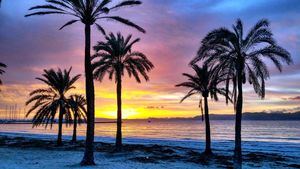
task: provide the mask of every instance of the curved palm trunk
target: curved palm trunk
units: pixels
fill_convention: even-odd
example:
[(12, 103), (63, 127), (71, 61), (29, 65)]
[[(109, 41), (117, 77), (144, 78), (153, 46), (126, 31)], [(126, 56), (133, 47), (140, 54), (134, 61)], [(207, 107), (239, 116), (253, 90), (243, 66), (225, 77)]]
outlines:
[(121, 92), (122, 84), (121, 84), (122, 82), (120, 73), (118, 73), (117, 82), (117, 125), (116, 142), (116, 150), (119, 151), (122, 149), (122, 109), (121, 111), (122, 107), (122, 102), (121, 98), (122, 94)]
[(240, 167), (235, 167), (237, 168), (239, 168), (242, 166), (240, 166), (242, 161), (242, 155), (241, 138), (241, 127), (242, 115), (243, 99), (242, 82), (242, 75), (241, 71), (238, 71), (238, 94), (237, 101), (235, 107), (236, 105), (236, 114), (235, 131), (235, 149), (234, 153), (235, 159), (237, 163)]
[(87, 123), (86, 140), (85, 151), (84, 156), (81, 162), (81, 165), (95, 165), (94, 158), (94, 145), (93, 147), (94, 139), (94, 118), (95, 120), (94, 113), (94, 86), (92, 70), (91, 65), (90, 51), (91, 47), (91, 26), (89, 25), (85, 25), (85, 62), (86, 88), (87, 111)]
[(62, 144), (62, 130), (63, 116), (63, 109), (61, 105), (60, 107), (59, 114), (58, 129), (57, 145), (57, 146), (61, 146)]
[(207, 97), (204, 97), (204, 103), (205, 109), (204, 107), (205, 113), (205, 119), (206, 135), (206, 146), (205, 151), (204, 153), (208, 155), (212, 154), (211, 145), (211, 141), (210, 126), (209, 113), (208, 104)]
[(77, 118), (77, 112), (75, 112), (74, 115), (73, 127), (73, 131), (72, 142), (74, 142), (74, 144), (77, 140), (77, 120), (78, 116)]

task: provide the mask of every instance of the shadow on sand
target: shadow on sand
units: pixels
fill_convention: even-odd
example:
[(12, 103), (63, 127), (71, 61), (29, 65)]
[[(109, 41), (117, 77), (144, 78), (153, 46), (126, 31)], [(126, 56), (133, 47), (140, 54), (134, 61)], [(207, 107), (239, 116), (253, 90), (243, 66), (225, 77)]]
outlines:
[[(114, 144), (109, 143), (95, 142), (95, 151), (97, 152), (104, 153), (108, 157), (124, 157), (129, 160), (141, 163), (160, 163), (165, 161), (172, 162), (178, 162), (178, 161), (198, 164), (204, 166), (216, 165), (220, 168), (233, 168), (233, 156), (224, 153), (220, 153), (214, 154), (209, 157), (202, 153), (201, 153), (194, 149), (180, 147), (155, 145), (125, 144), (124, 145), (121, 152), (116, 152)], [(70, 141), (64, 141), (62, 146), (57, 146), (55, 141), (35, 139), (31, 139), (22, 137), (12, 137), (0, 136), (0, 147), (32, 148), (43, 149), (47, 150), (70, 151), (84, 151), (84, 141), (78, 141), (77, 143), (73, 143)], [(262, 167), (266, 165), (274, 167), (283, 168), (300, 168), (300, 164), (298, 164), (291, 162), (291, 157), (283, 156), (273, 153), (251, 152), (243, 154), (243, 166), (252, 167)]]

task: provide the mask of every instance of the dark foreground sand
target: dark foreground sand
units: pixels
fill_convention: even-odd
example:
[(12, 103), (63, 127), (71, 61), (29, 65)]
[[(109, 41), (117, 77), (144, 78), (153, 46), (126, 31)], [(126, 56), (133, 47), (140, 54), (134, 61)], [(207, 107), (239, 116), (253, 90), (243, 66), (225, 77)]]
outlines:
[[(122, 152), (114, 152), (114, 144), (97, 142), (95, 146), (95, 158), (98, 165), (93, 167), (83, 167), (79, 165), (84, 149), (84, 142), (82, 141), (75, 144), (66, 141), (62, 147), (57, 147), (54, 140), (44, 140), (29, 138), (0, 136), (0, 169), (48, 169), (71, 168), (85, 168), (120, 169), (136, 169), (141, 168), (158, 169), (165, 168), (176, 169), (217, 168), (232, 168), (233, 164), (232, 156), (228, 152), (220, 153), (219, 151), (210, 158), (205, 156), (198, 150), (180, 147), (153, 145), (140, 145), (126, 144), (124, 147)], [(295, 158), (271, 153), (252, 152), (250, 153), (244, 153), (243, 162), (243, 168), (300, 168), (300, 163)]]

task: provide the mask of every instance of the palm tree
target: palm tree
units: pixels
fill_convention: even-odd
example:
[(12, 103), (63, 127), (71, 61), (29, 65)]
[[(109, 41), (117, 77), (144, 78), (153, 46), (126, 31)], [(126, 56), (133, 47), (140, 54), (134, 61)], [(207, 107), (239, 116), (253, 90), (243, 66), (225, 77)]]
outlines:
[(287, 64), (291, 64), (292, 60), (289, 52), (283, 48), (279, 46), (273, 37), (273, 35), (269, 26), (269, 21), (265, 19), (259, 21), (250, 29), (249, 33), (244, 36), (244, 30), (242, 22), (239, 18), (233, 26), (233, 31), (226, 28), (219, 28), (208, 33), (202, 41), (202, 47), (200, 48), (196, 57), (191, 63), (195, 63), (204, 59), (206, 64), (217, 64), (223, 67), (226, 71), (231, 80), (226, 82), (226, 90), (229, 91), (229, 85), (233, 84), (233, 91), (236, 115), (235, 132), (235, 156), (238, 161), (241, 162), (242, 155), (241, 140), (241, 126), (243, 102), (243, 85), (247, 81), (252, 84), (255, 91), (259, 97), (264, 98), (265, 96), (265, 82), (270, 76), (267, 66), (263, 59), (267, 58), (273, 62), (280, 72), (282, 71), (282, 62), (286, 62)]
[(74, 142), (74, 144), (77, 140), (76, 136), (77, 134), (77, 124), (79, 124), (86, 121), (86, 101), (84, 97), (85, 96), (79, 95), (71, 95), (68, 100), (69, 108), (72, 113), (73, 113), (73, 131), (72, 142)]
[[(4, 74), (6, 72), (2, 69), (8, 67), (4, 64), (0, 62), (0, 75)], [(0, 78), (0, 86), (2, 84), (2, 80)]]
[(188, 79), (188, 81), (176, 85), (176, 87), (186, 87), (190, 89), (188, 93), (182, 98), (181, 102), (182, 102), (186, 99), (196, 94), (200, 94), (200, 101), (199, 106), (201, 110), (202, 116), (202, 121), (203, 119), (203, 113), (202, 98), (204, 98), (204, 106), (206, 137), (206, 147), (204, 152), (207, 156), (212, 154), (211, 145), (211, 141), (210, 126), (209, 115), (208, 100), (209, 94), (214, 101), (218, 101), (218, 94), (220, 94), (224, 96), (229, 99), (228, 92), (227, 94), (225, 88), (219, 88), (218, 85), (226, 80), (225, 74), (224, 73), (220, 73), (220, 69), (218, 67), (214, 67), (208, 68), (209, 67), (205, 64), (202, 68), (197, 65), (192, 65), (193, 70), (195, 71), (195, 75), (188, 74), (183, 72), (183, 76), (186, 76)]
[(118, 16), (109, 16), (107, 15), (123, 7), (130, 6), (140, 5), (142, 3), (137, 0), (126, 0), (119, 3), (109, 8), (109, 4), (111, 4), (111, 0), (45, 0), (49, 3), (45, 5), (36, 6), (29, 9), (30, 10), (35, 10), (36, 12), (31, 13), (25, 16), (39, 15), (58, 14), (69, 15), (75, 18), (74, 20), (71, 20), (61, 27), (60, 29), (73, 24), (77, 22), (82, 22), (85, 26), (85, 73), (87, 108), (87, 121), (86, 142), (86, 146), (84, 156), (81, 162), (81, 165), (95, 165), (94, 158), (94, 148), (93, 144), (94, 140), (94, 120), (95, 116), (94, 111), (94, 88), (93, 75), (91, 67), (90, 49), (91, 47), (91, 26), (94, 25), (105, 35), (104, 27), (95, 22), (103, 20), (116, 21), (135, 28), (145, 34), (145, 30), (132, 22), (128, 20)]
[(77, 75), (73, 77), (70, 76), (71, 68), (68, 70), (63, 70), (59, 69), (56, 71), (52, 69), (48, 70), (44, 70), (44, 73), (41, 78), (35, 78), (48, 85), (47, 86), (49, 87), (37, 89), (31, 92), (29, 100), (25, 103), (28, 105), (32, 103), (32, 107), (27, 111), (26, 117), (28, 117), (31, 113), (35, 112), (32, 121), (34, 127), (45, 124), (46, 128), (50, 122), (52, 129), (52, 124), (54, 123), (57, 112), (59, 112), (58, 127), (58, 131), (57, 144), (58, 146), (62, 145), (62, 128), (63, 118), (65, 118), (67, 125), (72, 119), (71, 115), (67, 109), (67, 105), (68, 103), (66, 97), (67, 92), (71, 89), (74, 89), (74, 83), (79, 79), (81, 75)]
[(124, 75), (125, 69), (130, 77), (133, 76), (139, 84), (141, 82), (140, 75), (147, 81), (149, 80), (147, 73), (148, 72), (155, 67), (153, 65), (143, 53), (136, 51), (132, 51), (132, 46), (136, 43), (140, 41), (140, 39), (136, 39), (131, 41), (131, 34), (125, 38), (119, 33), (115, 36), (112, 32), (106, 38), (106, 42), (100, 42), (93, 48), (96, 52), (94, 58), (100, 60), (93, 62), (94, 73), (94, 77), (101, 82), (105, 75), (108, 74), (110, 80), (114, 79), (117, 86), (117, 123), (116, 146), (116, 150), (121, 150), (122, 146), (122, 134), (121, 130), (122, 124), (122, 102), (121, 100), (122, 78)]

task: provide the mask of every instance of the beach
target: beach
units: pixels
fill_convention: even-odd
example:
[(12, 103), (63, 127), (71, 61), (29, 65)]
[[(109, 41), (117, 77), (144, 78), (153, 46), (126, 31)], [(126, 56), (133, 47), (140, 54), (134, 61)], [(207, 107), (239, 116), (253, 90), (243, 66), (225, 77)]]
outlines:
[[(102, 168), (107, 169), (124, 168), (128, 169), (135, 168), (166, 169), (213, 168), (233, 168), (234, 130), (234, 121), (228, 120), (220, 120), (212, 121), (212, 150), (214, 154), (210, 159), (202, 154), (205, 148), (204, 129), (204, 124), (199, 120), (154, 120), (150, 123), (144, 120), (130, 120), (124, 122), (123, 137), (124, 147), (122, 152), (114, 152), (116, 124), (96, 124), (95, 149), (95, 160), (98, 166), (90, 167), (83, 167), (79, 165), (81, 159), (84, 151), (85, 130), (85, 125), (80, 125), (78, 129), (78, 143), (74, 144), (69, 141), (72, 139), (72, 127), (66, 127), (64, 124), (63, 137), (63, 147), (56, 147), (57, 131), (57, 125), (54, 125), (52, 129), (42, 127), (32, 128), (32, 124), (0, 124), (0, 152), (2, 155), (0, 158), (0, 168), (11, 169), (27, 168), (29, 169), (42, 168), (46, 169), (67, 168)], [(300, 163), (296, 160), (300, 159), (300, 134), (299, 121), (244, 121), (243, 130), (243, 168), (300, 168)]]
[[(110, 169), (121, 168), (125, 169), (140, 168), (160, 169), (165, 168), (185, 169), (204, 168), (232, 168), (233, 164), (232, 151), (227, 151), (233, 148), (233, 142), (223, 142), (215, 143), (224, 149), (217, 148), (213, 149), (214, 155), (210, 159), (202, 154), (202, 147), (194, 148), (189, 148), (188, 142), (179, 142), (164, 140), (148, 140), (126, 139), (124, 147), (121, 152), (114, 152), (113, 138), (102, 138), (105, 142), (99, 142), (99, 136), (95, 144), (95, 156), (96, 166), (87, 167), (83, 167), (79, 165), (81, 159), (84, 151), (84, 141), (81, 137), (76, 144), (70, 142), (70, 137), (66, 136), (62, 147), (56, 147), (55, 135), (42, 135), (18, 133), (8, 133), (2, 132), (0, 135), (0, 168), (7, 169), (37, 169), (41, 168), (45, 169), (66, 168), (99, 168)], [(244, 142), (243, 168), (300, 168), (299, 157), (300, 144), (292, 143), (266, 143)], [(203, 141), (198, 144), (204, 146)], [(260, 149), (252, 148), (256, 147)]]
[[(181, 168), (197, 168), (198, 165), (193, 163), (187, 164), (183, 162), (161, 162), (157, 163), (151, 162), (140, 162), (132, 160), (127, 160), (132, 156), (136, 155), (131, 155), (117, 154), (112, 156), (108, 156), (107, 154), (99, 152), (95, 152), (95, 161), (97, 164), (97, 166), (89, 167), (81, 167), (79, 164), (81, 158), (83, 154), (81, 151), (73, 151), (65, 150), (67, 151), (49, 150), (35, 149), (5, 148), (0, 148), (1, 154), (5, 154), (1, 159), (0, 167), (3, 169), (37, 169), (44, 168), (42, 169), (71, 168), (93, 168), (114, 169), (121, 168), (125, 169), (144, 168)], [(6, 160), (4, 164), (2, 160)]]

